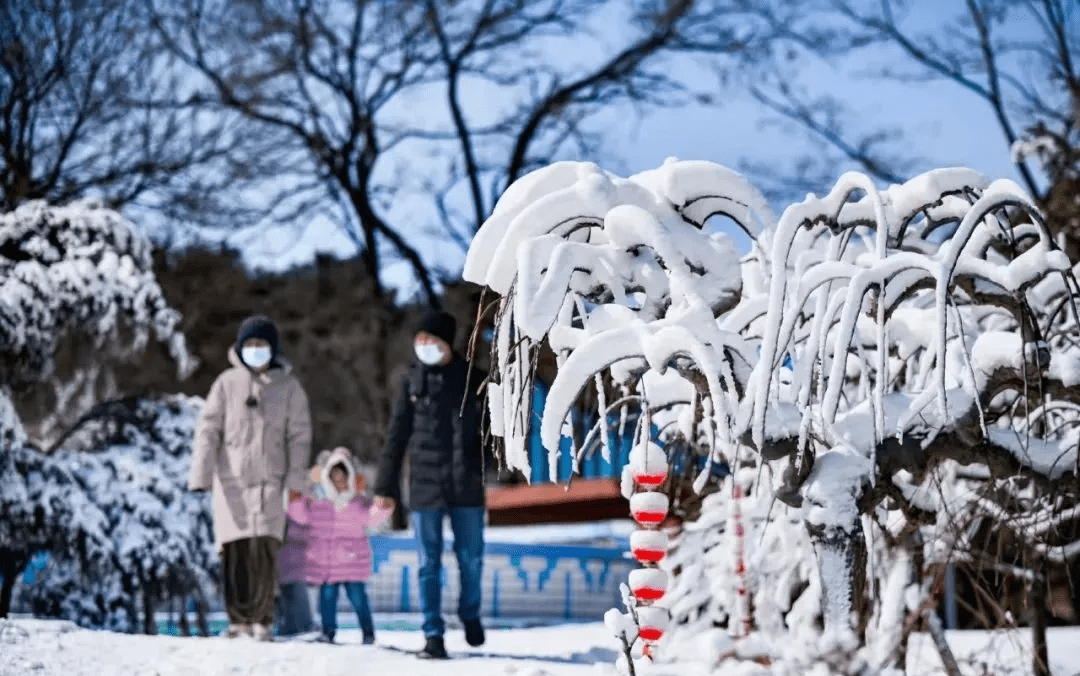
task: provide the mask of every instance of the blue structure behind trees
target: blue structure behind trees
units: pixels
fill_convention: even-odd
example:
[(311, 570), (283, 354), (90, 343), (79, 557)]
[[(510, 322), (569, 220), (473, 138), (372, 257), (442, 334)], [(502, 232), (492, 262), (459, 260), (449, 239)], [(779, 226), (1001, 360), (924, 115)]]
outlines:
[[(551, 477), (547, 451), (543, 446), (540, 436), (540, 426), (549, 386), (538, 378), (533, 390), (532, 403), (532, 414), (528, 440), (529, 459), (531, 468), (530, 483), (559, 482), (567, 481), (574, 470), (573, 449), (571, 439), (565, 435), (561, 440), (557, 476)], [(628, 461), (638, 421), (638, 414), (634, 412), (627, 417), (620, 435), (620, 418), (616, 415), (608, 415), (610, 460), (605, 459), (598, 439), (587, 449), (581, 462), (579, 475), (583, 478), (618, 478)], [(571, 415), (575, 429), (580, 431), (579, 438), (583, 438), (596, 422), (597, 415), (575, 409)]]

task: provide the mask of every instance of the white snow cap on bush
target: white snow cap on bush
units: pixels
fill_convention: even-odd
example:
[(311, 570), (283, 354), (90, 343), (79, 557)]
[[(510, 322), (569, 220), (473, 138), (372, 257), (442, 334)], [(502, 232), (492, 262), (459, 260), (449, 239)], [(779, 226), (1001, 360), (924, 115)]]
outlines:
[(134, 225), (118, 213), (91, 199), (54, 207), (42, 201), (30, 201), (0, 216), (0, 353), (13, 367), (4, 375), (11, 381), (34, 382), (52, 375), (56, 343), (64, 330), (73, 331), (99, 348), (109, 347), (125, 356), (142, 350), (151, 335), (167, 345), (177, 364), (178, 375), (185, 378), (196, 366), (178, 329), (181, 315), (169, 306), (154, 276), (150, 243)]
[(632, 640), (637, 630), (632, 617), (629, 613), (622, 612), (615, 608), (607, 610), (604, 616), (604, 622), (608, 629), (617, 637), (626, 637), (628, 641)]

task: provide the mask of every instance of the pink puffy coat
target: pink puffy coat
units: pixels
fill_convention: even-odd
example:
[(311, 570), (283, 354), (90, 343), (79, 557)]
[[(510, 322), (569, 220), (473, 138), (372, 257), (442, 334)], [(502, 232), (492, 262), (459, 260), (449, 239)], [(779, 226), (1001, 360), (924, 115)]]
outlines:
[[(280, 582), (300, 582), (313, 585), (328, 583), (367, 581), (372, 575), (372, 557), (370, 545), (365, 529), (379, 524), (389, 516), (392, 510), (376, 508), (366, 498), (355, 494), (355, 471), (350, 460), (332, 456), (323, 467), (321, 483), (329, 498), (316, 500), (304, 499), (291, 502), (288, 507), (289, 521), (285, 541), (280, 554)], [(329, 468), (339, 463), (345, 466), (348, 477), (348, 490), (339, 495), (329, 480)]]

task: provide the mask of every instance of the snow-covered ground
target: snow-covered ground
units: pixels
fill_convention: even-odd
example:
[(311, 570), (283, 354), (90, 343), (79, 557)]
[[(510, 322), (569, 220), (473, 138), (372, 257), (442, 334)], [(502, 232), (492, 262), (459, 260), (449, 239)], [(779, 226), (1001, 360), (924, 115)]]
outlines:
[[(342, 630), (338, 646), (291, 640), (268, 644), (245, 640), (130, 635), (82, 630), (67, 622), (21, 619), (0, 621), (0, 676), (97, 676), (248, 675), (269, 676), (301, 674), (332, 676), (362, 673), (428, 676), (597, 676), (615, 674), (616, 643), (602, 623), (591, 623), (490, 630), (488, 644), (478, 649), (467, 647), (459, 630), (447, 633), (447, 646), (453, 658), (449, 661), (425, 661), (403, 651), (417, 649), (422, 639), (417, 631), (379, 630), (377, 646), (361, 646), (356, 630)], [(1007, 676), (1031, 674), (1027, 632), (1003, 633), (962, 631), (950, 632), (949, 639), (965, 674)], [(1051, 666), (1054, 676), (1080, 675), (1080, 628), (1053, 628), (1049, 630)], [(909, 674), (916, 676), (944, 674), (932, 645), (927, 636), (915, 635), (909, 647)], [(681, 662), (677, 665), (656, 664), (638, 671), (641, 676), (702, 676), (706, 674), (747, 673), (745, 669), (711, 671), (702, 664)]]
[(602, 623), (577, 624), (521, 629), (499, 629), (488, 631), (488, 641), (481, 649), (469, 648), (460, 631), (447, 633), (447, 648), (454, 659), (447, 661), (427, 661), (394, 649), (417, 650), (423, 643), (422, 635), (416, 631), (379, 630), (377, 646), (362, 646), (357, 631), (341, 631), (337, 646), (288, 640), (265, 644), (248, 639), (192, 638), (129, 635), (82, 630), (67, 622), (18, 619), (0, 622), (0, 676), (142, 676), (150, 674), (161, 676), (217, 675), (290, 676), (298, 674), (325, 676), (372, 674), (432, 676), (567, 676), (615, 674), (616, 643)]
[[(1020, 676), (1033, 673), (1031, 654), (1031, 635), (1028, 629), (1011, 631), (948, 631), (948, 639), (964, 675)], [(1055, 676), (1080, 676), (1080, 627), (1053, 627), (1047, 629), (1047, 638), (1051, 673)], [(908, 645), (909, 673), (919, 675), (944, 674), (937, 652), (928, 634), (915, 634)]]

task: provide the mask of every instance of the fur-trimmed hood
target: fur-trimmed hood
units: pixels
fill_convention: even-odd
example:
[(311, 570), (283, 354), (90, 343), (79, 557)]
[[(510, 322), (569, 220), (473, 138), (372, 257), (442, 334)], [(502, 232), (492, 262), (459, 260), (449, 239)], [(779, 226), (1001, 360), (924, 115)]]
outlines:
[[(321, 485), (328, 499), (332, 501), (339, 510), (349, 503), (353, 498), (357, 496), (356, 479), (359, 473), (355, 458), (349, 450), (343, 447), (339, 447), (333, 450), (323, 450), (317, 455), (315, 469), (319, 470), (316, 477), (314, 469), (312, 478)], [(334, 486), (330, 478), (330, 471), (336, 464), (343, 467), (346, 473), (346, 490), (339, 493)]]

